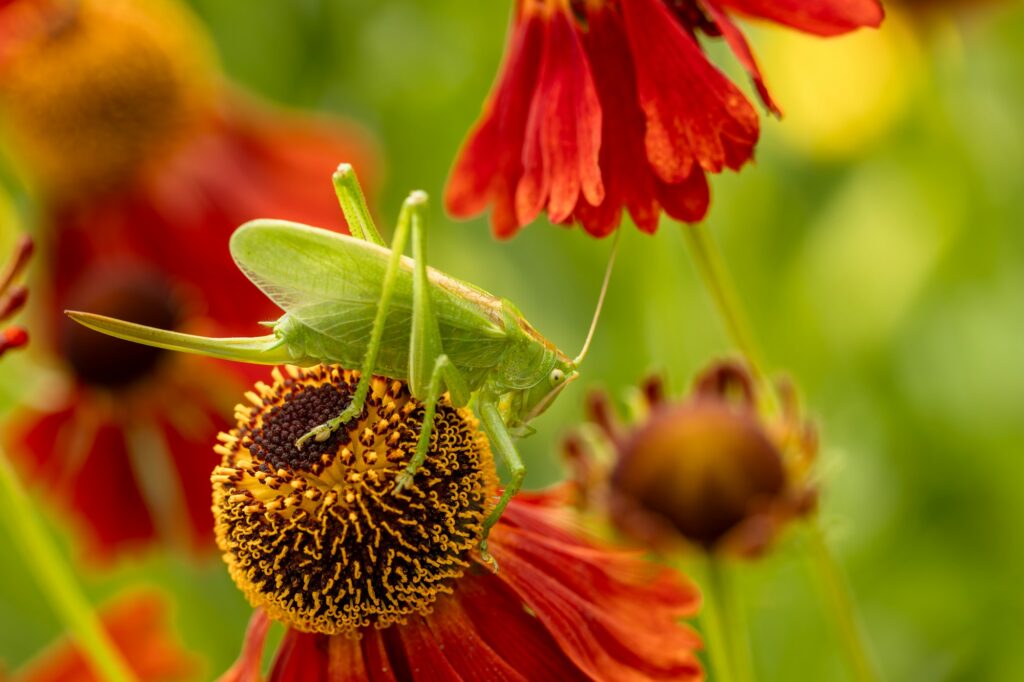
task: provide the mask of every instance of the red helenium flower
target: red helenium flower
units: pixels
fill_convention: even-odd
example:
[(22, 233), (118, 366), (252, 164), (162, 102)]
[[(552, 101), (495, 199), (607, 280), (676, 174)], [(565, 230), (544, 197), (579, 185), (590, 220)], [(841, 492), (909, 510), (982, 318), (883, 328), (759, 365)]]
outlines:
[(757, 114), (742, 92), (708, 61), (698, 42), (698, 36), (723, 37), (751, 76), (766, 108), (778, 114), (745, 37), (730, 18), (732, 13), (770, 20), (825, 37), (880, 23), (884, 14), (877, 0), (674, 0), (518, 0), (504, 63), (484, 112), (456, 161), (445, 196), (450, 213), (467, 218), (493, 205), (491, 221), (497, 237), (509, 237), (546, 207), (553, 223), (579, 222), (594, 236), (604, 236), (616, 229), (625, 206), (641, 230), (654, 232), (661, 212), (686, 222), (697, 222), (705, 216), (709, 202), (706, 174), (741, 168), (751, 158), (760, 132)]
[[(101, 624), (129, 668), (141, 682), (171, 682), (194, 679), (200, 667), (198, 660), (183, 649), (172, 633), (169, 621), (167, 604), (159, 593), (152, 591), (141, 591), (119, 597), (113, 602), (103, 607), (99, 614)], [(64, 640), (55, 644), (8, 678), (0, 674), (0, 679), (8, 679), (12, 682), (92, 682), (99, 679), (77, 647), (72, 642)]]
[(340, 161), (352, 162), (372, 184), (374, 155), (364, 136), (346, 122), (318, 121), (269, 109), (224, 85), (200, 25), (182, 6), (169, 2), (17, 0), (0, 7), (0, 113), (15, 157), (39, 201), (46, 290), (37, 291), (47, 302), (38, 341), (62, 374), (58, 385), (12, 419), (7, 446), (24, 471), (64, 502), (86, 534), (91, 555), (101, 557), (175, 535), (185, 546), (213, 548), (207, 484), (209, 470), (218, 460), (209, 447), (254, 370), (205, 360), (180, 361), (69, 325), (61, 311), (74, 307), (163, 326), (224, 336), (252, 334), (258, 321), (276, 318), (280, 312), (235, 268), (226, 245), (232, 231), (248, 219), (278, 217), (339, 229), (345, 228), (329, 178)]
[[(451, 593), (439, 597), (428, 615), (411, 615), (406, 622), (382, 629), (363, 627), (356, 637), (304, 633), (290, 628), (275, 655), (270, 682), (392, 680), (609, 680), (695, 680), (704, 679), (694, 651), (700, 646), (696, 634), (677, 620), (695, 615), (699, 600), (695, 587), (667, 569), (655, 567), (634, 554), (602, 548), (580, 534), (567, 515), (561, 491), (519, 494), (511, 503), (490, 536), (490, 548), (501, 569), (496, 573), (479, 563), (452, 584)], [(221, 678), (221, 682), (253, 682), (260, 679), (260, 663), (268, 622), (262, 611), (256, 611), (239, 662)]]
[(314, 682), (318, 680), (700, 680), (697, 636), (679, 620), (694, 615), (700, 599), (694, 586), (675, 572), (644, 561), (640, 555), (607, 550), (584, 535), (566, 508), (563, 489), (536, 494), (521, 493), (512, 500), (486, 540), (490, 558), (480, 552), (485, 524), (500, 496), (489, 440), (470, 411), (443, 399), (437, 409), (428, 457), (408, 488), (398, 488), (397, 479), (411, 461), (423, 420), (423, 407), (404, 382), (373, 376), (364, 411), (325, 440), (296, 449), (295, 438), (352, 398), (360, 373), (323, 364), (309, 369), (273, 369), (270, 384), (260, 382), (236, 410), (237, 426), (218, 436), (217, 452), (223, 457), (211, 476), (217, 541), (231, 577), (257, 611), (240, 659), (222, 680), (233, 682), (258, 680), (267, 619), (289, 628), (273, 663), (272, 681)]

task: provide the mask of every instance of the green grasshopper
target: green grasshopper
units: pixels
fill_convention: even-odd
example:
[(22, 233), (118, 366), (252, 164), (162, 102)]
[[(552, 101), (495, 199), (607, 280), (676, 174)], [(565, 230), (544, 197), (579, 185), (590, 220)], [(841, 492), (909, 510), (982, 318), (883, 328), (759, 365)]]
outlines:
[[(263, 323), (274, 330), (270, 335), (241, 338), (209, 338), (153, 328), (84, 312), (67, 311), (68, 316), (85, 326), (119, 338), (161, 348), (250, 363), (310, 365), (325, 363), (361, 368), (361, 377), (351, 401), (339, 415), (302, 436), (295, 445), (300, 448), (310, 439), (326, 440), (333, 431), (362, 412), (373, 374), (407, 381), (412, 395), (424, 404), (424, 419), (413, 458), (397, 478), (396, 491), (408, 487), (427, 456), (437, 402), (447, 390), (451, 404), (464, 407), (476, 395), (476, 411), (492, 445), (511, 473), (511, 481), (485, 522), (481, 548), (486, 554), (486, 536), (522, 483), (526, 470), (511, 438), (530, 434), (528, 423), (543, 412), (578, 374), (577, 368), (587, 353), (604, 298), (614, 258), (610, 258), (594, 318), (582, 352), (572, 360), (536, 331), (512, 303), (426, 266), (426, 193), (414, 190), (403, 203), (390, 250), (376, 230), (352, 167), (343, 163), (332, 178), (351, 236), (285, 221), (256, 219), (236, 229), (230, 240), (231, 255), (245, 275), (286, 313), (275, 322)], [(402, 257), (411, 231), (413, 258)]]

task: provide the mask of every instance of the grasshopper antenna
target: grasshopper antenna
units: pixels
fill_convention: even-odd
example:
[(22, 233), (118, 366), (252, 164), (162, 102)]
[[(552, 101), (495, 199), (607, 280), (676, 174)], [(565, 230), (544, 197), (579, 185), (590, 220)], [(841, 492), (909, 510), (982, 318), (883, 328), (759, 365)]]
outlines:
[(585, 358), (589, 351), (603, 307), (608, 289), (612, 272), (619, 246), (622, 228), (620, 226), (616, 231), (612, 248), (606, 268), (601, 289), (595, 311), (585, 342), (578, 356), (573, 360), (573, 364), (578, 366)]

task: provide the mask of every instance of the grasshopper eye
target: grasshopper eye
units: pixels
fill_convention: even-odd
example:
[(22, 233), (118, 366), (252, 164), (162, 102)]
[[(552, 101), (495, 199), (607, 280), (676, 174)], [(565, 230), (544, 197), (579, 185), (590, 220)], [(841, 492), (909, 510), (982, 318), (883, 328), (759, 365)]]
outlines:
[(562, 370), (558, 369), (553, 369), (549, 376), (550, 383), (553, 385), (557, 385), (561, 383), (565, 380), (565, 374)]

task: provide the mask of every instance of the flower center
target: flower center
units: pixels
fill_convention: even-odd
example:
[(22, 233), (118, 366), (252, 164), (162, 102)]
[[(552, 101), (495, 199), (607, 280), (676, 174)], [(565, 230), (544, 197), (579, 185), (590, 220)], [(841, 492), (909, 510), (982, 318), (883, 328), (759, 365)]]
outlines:
[(645, 426), (632, 435), (613, 474), (612, 489), (643, 509), (664, 519), (685, 537), (709, 549), (738, 524), (765, 504), (784, 494), (785, 474), (781, 454), (752, 416), (717, 401), (704, 400), (689, 404), (666, 406), (657, 411)]
[[(149, 271), (121, 272), (111, 277), (85, 277), (86, 284), (68, 300), (68, 308), (83, 310), (164, 329), (171, 329), (180, 323), (182, 307), (169, 282), (157, 274)], [(164, 355), (162, 350), (120, 340), (88, 329), (64, 317), (59, 324), (59, 350), (78, 379), (88, 385), (111, 389), (126, 387), (152, 375)]]
[[(20, 32), (15, 47), (9, 49), (0, 67), (0, 98), (7, 127), (19, 157), (36, 182), (59, 197), (83, 197), (118, 186), (149, 166), (156, 166), (197, 121), (212, 95), (212, 59), (198, 24), (178, 6), (160, 2), (139, 3), (128, 0), (83, 0), (73, 3), (36, 3), (34, 22)], [(30, 3), (16, 3), (10, 11), (32, 7)]]
[(324, 366), (282, 374), (274, 369), (274, 386), (258, 385), (259, 394), (248, 394), (255, 407), (238, 407), (238, 428), (220, 436), (221, 464), (212, 475), (218, 541), (232, 576), (254, 606), (263, 606), (269, 616), (301, 631), (346, 635), (371, 624), (381, 628), (427, 610), (439, 594), (450, 592), (450, 583), (469, 567), (467, 553), (477, 545), (494, 485), (493, 463), (487, 441), (468, 412), (439, 403), (427, 459), (409, 490), (397, 491), (395, 481), (413, 455), (422, 424), (423, 406), (409, 395), (405, 383), (375, 377), (364, 411), (324, 441), (295, 449), (295, 440), (309, 429), (339, 414), (349, 402), (360, 376), (355, 372)]

